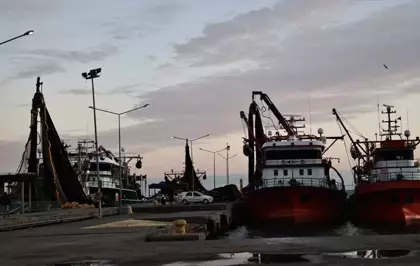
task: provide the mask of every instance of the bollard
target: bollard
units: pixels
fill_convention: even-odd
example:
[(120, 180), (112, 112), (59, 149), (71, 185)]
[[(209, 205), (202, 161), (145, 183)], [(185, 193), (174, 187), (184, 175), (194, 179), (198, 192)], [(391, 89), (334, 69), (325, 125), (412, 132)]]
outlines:
[(173, 223), (175, 226), (176, 232), (177, 234), (181, 234), (181, 235), (185, 234), (186, 230), (186, 224), (187, 226), (186, 220), (182, 219), (178, 219), (177, 221), (176, 219)]

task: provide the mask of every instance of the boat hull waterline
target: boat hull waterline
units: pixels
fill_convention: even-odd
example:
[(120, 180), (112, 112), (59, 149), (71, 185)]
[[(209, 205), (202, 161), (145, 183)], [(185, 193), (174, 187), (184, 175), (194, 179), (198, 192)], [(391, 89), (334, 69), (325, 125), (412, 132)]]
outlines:
[(296, 223), (329, 222), (338, 222), (344, 217), (345, 213), (346, 193), (340, 190), (318, 187), (270, 187), (246, 192), (244, 196), (249, 219), (255, 222), (271, 222), (275, 221)]
[(353, 201), (353, 212), (352, 219), (354, 222), (365, 223), (396, 223), (407, 224), (420, 223), (420, 180), (414, 180), (410, 181), (394, 181), (366, 184), (360, 184), (356, 190)]

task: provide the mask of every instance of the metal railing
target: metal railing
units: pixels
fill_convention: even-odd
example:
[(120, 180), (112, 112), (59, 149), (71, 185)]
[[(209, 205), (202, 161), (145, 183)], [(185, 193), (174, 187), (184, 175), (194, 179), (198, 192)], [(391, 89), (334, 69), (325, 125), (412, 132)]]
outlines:
[[(29, 203), (25, 201), (24, 208), (25, 212), (31, 212), (48, 211), (56, 209), (61, 209), (61, 208), (60, 204), (56, 201), (32, 201), (31, 204), (31, 208), (29, 208)], [(10, 206), (10, 214), (12, 215), (21, 213), (21, 202), (12, 200), (12, 202)], [(0, 207), (0, 215), (3, 215), (4, 211), (5, 211), (3, 206), (1, 204)]]
[(420, 182), (420, 172), (406, 172), (401, 171), (397, 172), (391, 172), (384, 173), (374, 174), (370, 176), (370, 181), (371, 183), (378, 182), (397, 181), (417, 180), (419, 180)]
[(287, 177), (289, 178), (279, 178), (267, 179), (263, 179), (263, 184), (262, 182), (263, 187), (315, 187), (328, 188), (340, 190), (344, 190), (344, 184), (333, 179), (329, 183), (326, 178), (301, 177), (293, 178)]
[(395, 167), (400, 168), (398, 167), (405, 168), (417, 168), (415, 165), (416, 160), (412, 159), (408, 160), (404, 159), (405, 160), (400, 160), (382, 161), (376, 161), (375, 164), (378, 167), (388, 167), (390, 168)]
[[(104, 188), (118, 188), (117, 184), (115, 183), (117, 182), (101, 181), (101, 187)], [(89, 187), (94, 187), (94, 188), (98, 187), (98, 182), (96, 181), (88, 181), (85, 183), (89, 185)]]

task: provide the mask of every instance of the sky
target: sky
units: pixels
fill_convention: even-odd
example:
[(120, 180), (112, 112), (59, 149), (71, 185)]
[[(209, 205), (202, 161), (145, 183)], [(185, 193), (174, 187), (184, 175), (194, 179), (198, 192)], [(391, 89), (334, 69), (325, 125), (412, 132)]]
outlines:
[[(102, 76), (95, 80), (96, 107), (120, 113), (148, 102), (149, 107), (122, 116), (122, 145), (129, 154), (142, 154), (144, 167), (136, 172), (146, 174), (150, 179), (161, 180), (165, 171), (182, 170), (185, 142), (171, 138), (175, 136), (192, 139), (208, 134), (212, 136), (193, 143), (193, 157), (196, 168), (208, 171), (208, 176), (213, 176), (213, 156), (198, 149), (221, 150), (229, 143), (231, 155), (238, 154), (229, 161), (231, 175), (237, 178), (247, 175), (247, 159), (242, 153), (242, 137), (246, 137), (238, 112), (248, 110), (252, 90), (261, 90), (267, 93), (283, 114), (303, 114), (311, 123), (306, 122), (307, 130), (314, 132), (321, 126), (326, 135), (341, 135), (331, 109), (336, 108), (356, 129), (372, 140), (378, 128), (377, 103), (394, 105), (403, 119), (403, 129), (409, 128), (415, 137), (420, 131), (420, 127), (416, 122), (416, 115), (420, 110), (418, 88), (420, 81), (420, 36), (416, 28), (420, 23), (420, 2), (413, 0), (354, 1), (334, 0), (241, 0), (219, 1), (189, 0), (108, 0), (16, 1), (0, 0), (0, 41), (19, 35), (28, 30), (35, 30), (34, 34), (0, 46), (0, 119), (2, 126), (0, 137), (0, 172), (15, 172), (29, 132), (30, 106), (38, 75), (44, 83), (43, 91), (48, 108), (61, 138), (76, 146), (78, 139), (94, 136), (92, 111), (88, 108), (92, 103), (91, 86), (80, 74), (94, 68), (102, 67)], [(99, 144), (115, 152), (118, 148), (117, 116), (97, 112)], [(339, 142), (328, 152), (329, 156), (342, 158), (335, 166), (344, 174), (347, 184), (351, 184), (347, 155), (344, 143)], [(225, 160), (217, 157), (217, 182), (224, 182), (226, 169)]]

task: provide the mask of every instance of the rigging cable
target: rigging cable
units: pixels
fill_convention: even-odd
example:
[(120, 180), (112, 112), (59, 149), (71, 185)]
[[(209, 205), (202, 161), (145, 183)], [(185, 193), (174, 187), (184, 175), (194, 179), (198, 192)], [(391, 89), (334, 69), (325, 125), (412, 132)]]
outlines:
[[(345, 151), (347, 159), (350, 169), (354, 168), (353, 167), (351, 163), (351, 161), (349, 155), (349, 151), (348, 153), (349, 149), (348, 148), (346, 139), (343, 138), (345, 149)], [(346, 134), (343, 134), (343, 130), (340, 124), (338, 124), (338, 125), (341, 135), (344, 135)]]
[(353, 133), (363, 138), (366, 138), (363, 134), (356, 129), (348, 120), (337, 111), (336, 111), (338, 115), (339, 115), (341, 119), (347, 123), (349, 127), (351, 127), (353, 131), (349, 130), (348, 131)]
[[(270, 120), (272, 124), (272, 125), (277, 132), (278, 130), (275, 123), (274, 123), (273, 119), (269, 116), (265, 116), (264, 113), (267, 109), (263, 103), (261, 99), (261, 107), (258, 106), (261, 116), (265, 118)], [(270, 111), (269, 107), (268, 109)]]

